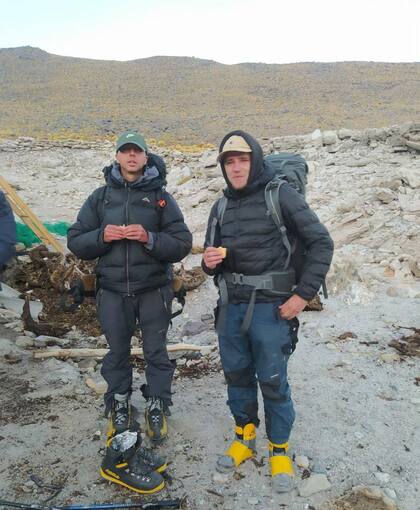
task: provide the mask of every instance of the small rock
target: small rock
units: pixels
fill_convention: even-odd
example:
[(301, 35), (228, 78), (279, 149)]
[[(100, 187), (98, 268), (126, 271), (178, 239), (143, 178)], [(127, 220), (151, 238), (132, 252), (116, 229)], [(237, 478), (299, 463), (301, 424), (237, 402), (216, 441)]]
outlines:
[(99, 374), (95, 374), (85, 379), (86, 385), (91, 389), (98, 395), (104, 395), (107, 390), (107, 384), (105, 380)]
[(16, 338), (15, 342), (16, 346), (20, 347), (25, 349), (29, 347), (32, 347), (34, 343), (32, 339), (26, 336), (20, 336)]
[(326, 475), (327, 471), (327, 469), (325, 466), (318, 462), (313, 463), (311, 470), (313, 472), (311, 473), (324, 474)]
[(213, 481), (216, 483), (224, 484), (228, 483), (231, 479), (231, 473), (220, 473), (217, 471), (215, 471), (212, 476)]
[(304, 480), (298, 489), (299, 495), (302, 497), (306, 497), (321, 491), (327, 490), (332, 486), (328, 480), (325, 474), (312, 474), (310, 477)]
[(208, 328), (208, 324), (206, 324), (200, 321), (194, 321), (190, 320), (185, 323), (182, 331), (181, 335), (189, 337), (197, 335), (207, 330)]
[(295, 457), (295, 461), (297, 465), (297, 466), (302, 468), (307, 469), (309, 468), (309, 458), (303, 455), (298, 455)]
[(384, 353), (380, 355), (380, 360), (384, 362), (384, 363), (388, 363), (397, 362), (401, 361), (401, 360), (400, 356), (396, 353)]
[(391, 190), (385, 189), (381, 189), (376, 192), (376, 198), (382, 202), (386, 204), (387, 204), (393, 201), (396, 197), (396, 196)]
[(95, 369), (97, 365), (97, 361), (95, 359), (91, 358), (85, 358), (78, 362), (77, 364), (80, 370), (81, 369)]
[(397, 494), (396, 494), (395, 490), (394, 490), (390, 488), (384, 488), (383, 490), (384, 492), (387, 496), (388, 497), (395, 500), (397, 498)]
[(212, 324), (214, 320), (214, 318), (213, 314), (208, 313), (206, 314), (202, 314), (200, 318), (201, 318), (201, 321), (205, 323), (209, 323)]
[(35, 347), (44, 347), (53, 345), (57, 345), (62, 347), (68, 343), (68, 339), (63, 339), (56, 337), (44, 335), (40, 335), (35, 338), (33, 342)]
[(375, 475), (376, 479), (379, 481), (381, 485), (386, 485), (390, 480), (390, 476), (388, 473), (380, 472), (376, 472)]
[(12, 310), (4, 309), (0, 309), (0, 324), (5, 324), (9, 323), (14, 320), (19, 319), (19, 315), (13, 311)]
[(255, 497), (251, 497), (247, 499), (248, 504), (253, 505), (258, 505), (259, 501), (259, 499)]
[(338, 142), (338, 138), (337, 134), (333, 131), (324, 131), (323, 134), (323, 144), (326, 145), (330, 145), (334, 144)]

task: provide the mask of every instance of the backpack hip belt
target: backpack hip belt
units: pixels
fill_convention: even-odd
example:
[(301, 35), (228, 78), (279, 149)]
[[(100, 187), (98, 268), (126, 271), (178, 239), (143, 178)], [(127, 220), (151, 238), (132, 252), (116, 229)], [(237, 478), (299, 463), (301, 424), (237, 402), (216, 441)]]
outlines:
[(222, 276), (227, 283), (231, 283), (235, 285), (246, 285), (254, 287), (257, 290), (271, 290), (286, 294), (290, 294), (293, 287), (296, 283), (294, 270), (291, 268), (285, 271), (280, 271), (262, 274), (263, 275), (246, 275), (239, 273), (222, 272)]
[(227, 283), (231, 283), (235, 285), (245, 285), (253, 287), (252, 293), (244, 319), (241, 325), (241, 331), (244, 335), (248, 330), (251, 322), (256, 300), (256, 294), (257, 290), (268, 290), (275, 291), (278, 295), (290, 296), (296, 283), (295, 271), (290, 267), (288, 270), (276, 272), (267, 273), (260, 275), (244, 275), (240, 273), (236, 273), (224, 272), (218, 276), (217, 281), (220, 293), (220, 299), (221, 307), (217, 322), (216, 329), (220, 331), (221, 327), (225, 320), (226, 316), (226, 308), (229, 300), (228, 295)]

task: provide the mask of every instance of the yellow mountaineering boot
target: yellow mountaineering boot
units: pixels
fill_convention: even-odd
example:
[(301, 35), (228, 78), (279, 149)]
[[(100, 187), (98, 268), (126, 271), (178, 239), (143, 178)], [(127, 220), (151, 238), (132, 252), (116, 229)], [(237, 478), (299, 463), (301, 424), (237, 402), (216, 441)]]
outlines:
[[(162, 474), (168, 467), (167, 463), (155, 450), (142, 446), (142, 439), (140, 430), (137, 431), (127, 431), (113, 436), (106, 441), (106, 447), (110, 448), (115, 442), (126, 443), (129, 439), (130, 443), (129, 450), (125, 452), (124, 456), (132, 456), (132, 454), (139, 460), (137, 461), (143, 464), (145, 468)], [(134, 444), (132, 438), (137, 438)]]
[(275, 444), (269, 441), (269, 455), (273, 490), (278, 493), (284, 493), (293, 490), (294, 486), (294, 473), (292, 461), (286, 454), (288, 449), (288, 443), (279, 444)]
[(115, 436), (108, 441), (105, 455), (100, 470), (101, 476), (107, 480), (125, 487), (136, 492), (144, 494), (152, 494), (161, 490), (165, 484), (163, 477), (156, 469), (163, 469), (164, 461), (161, 459), (146, 459), (152, 461), (153, 465), (144, 458), (144, 453), (136, 449), (137, 436), (136, 432), (126, 431)]
[(252, 423), (248, 423), (243, 427), (236, 425), (235, 428), (236, 437), (226, 452), (218, 460), (216, 466), (217, 471), (222, 472), (228, 472), (232, 470), (249, 458), (253, 457), (255, 454), (256, 426)]

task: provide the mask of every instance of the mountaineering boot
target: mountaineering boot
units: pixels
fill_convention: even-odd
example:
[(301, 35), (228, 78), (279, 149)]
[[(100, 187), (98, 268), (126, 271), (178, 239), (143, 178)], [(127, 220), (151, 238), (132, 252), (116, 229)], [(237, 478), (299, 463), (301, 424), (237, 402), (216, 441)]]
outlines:
[(138, 463), (142, 464), (145, 470), (154, 471), (161, 473), (167, 469), (168, 465), (166, 461), (158, 454), (149, 448), (142, 446), (142, 439), (139, 431), (128, 430), (120, 434), (107, 439), (107, 447), (109, 447), (113, 440), (125, 443), (125, 447), (129, 449), (124, 452), (124, 456), (131, 456), (132, 451), (137, 458)]
[(280, 493), (285, 493), (294, 489), (294, 473), (292, 461), (286, 454), (288, 449), (288, 443), (279, 444), (275, 444), (269, 441), (269, 451), (272, 485), (275, 492)]
[(131, 425), (132, 417), (131, 407), (129, 399), (129, 392), (124, 394), (114, 394), (111, 408), (110, 413), (110, 419), (107, 434), (107, 438), (108, 440), (115, 435), (125, 431), (129, 429)]
[(119, 484), (138, 493), (149, 494), (160, 491), (164, 486), (164, 480), (159, 472), (154, 470), (142, 460), (142, 456), (136, 454), (137, 432), (127, 431), (117, 435), (108, 441), (105, 457), (102, 463), (100, 470), (101, 476), (109, 481)]
[(222, 472), (228, 472), (239, 466), (243, 462), (249, 458), (253, 457), (255, 454), (256, 426), (252, 423), (248, 423), (243, 427), (236, 425), (235, 428), (236, 437), (225, 454), (219, 457), (216, 466), (217, 471)]
[(139, 462), (142, 462), (145, 466), (151, 470), (156, 471), (160, 473), (164, 472), (168, 466), (167, 462), (158, 454), (156, 452), (149, 448), (142, 446), (142, 438), (140, 433), (137, 433), (137, 440), (135, 446), (135, 454), (138, 458)]
[(146, 431), (147, 435), (152, 441), (159, 442), (167, 437), (167, 422), (166, 417), (164, 411), (164, 404), (162, 399), (158, 397), (151, 397), (147, 400), (149, 404), (145, 411)]
[(139, 460), (141, 462), (151, 470), (159, 473), (163, 473), (167, 469), (168, 465), (165, 460), (151, 449), (141, 446), (136, 449), (135, 455)]

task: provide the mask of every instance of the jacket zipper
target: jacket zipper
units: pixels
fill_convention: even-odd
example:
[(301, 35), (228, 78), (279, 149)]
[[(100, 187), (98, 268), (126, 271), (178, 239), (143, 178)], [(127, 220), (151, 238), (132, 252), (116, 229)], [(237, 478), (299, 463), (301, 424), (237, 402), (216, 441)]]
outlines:
[[(127, 288), (127, 294), (130, 295), (129, 273), (129, 240), (126, 240), (126, 266)], [(125, 213), (126, 219), (126, 227), (129, 223), (129, 218), (128, 211), (129, 201), (130, 189), (127, 183), (125, 183), (125, 185), (127, 192), (127, 199), (125, 209), (126, 209)]]

